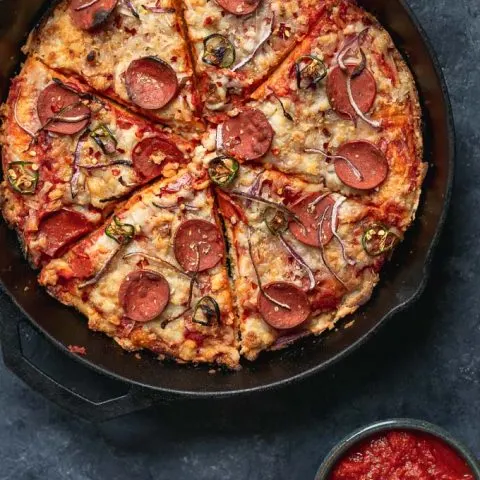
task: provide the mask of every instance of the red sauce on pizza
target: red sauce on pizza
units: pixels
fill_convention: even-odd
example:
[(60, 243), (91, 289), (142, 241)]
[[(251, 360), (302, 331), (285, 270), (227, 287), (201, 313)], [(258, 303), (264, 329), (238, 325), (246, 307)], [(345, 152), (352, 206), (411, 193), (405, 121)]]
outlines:
[(369, 439), (352, 448), (348, 454), (339, 462), (330, 475), (329, 480), (383, 480), (390, 479), (405, 480), (409, 479), (422, 480), (474, 480), (474, 475), (463, 458), (447, 444), (431, 435), (419, 432), (405, 431), (391, 431)]

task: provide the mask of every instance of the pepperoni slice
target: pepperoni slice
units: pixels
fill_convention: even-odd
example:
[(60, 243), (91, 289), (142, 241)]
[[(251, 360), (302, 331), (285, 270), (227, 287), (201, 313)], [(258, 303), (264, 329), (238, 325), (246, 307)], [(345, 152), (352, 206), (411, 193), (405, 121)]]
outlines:
[(238, 16), (247, 15), (255, 11), (259, 7), (260, 0), (216, 0), (217, 4), (219, 4), (222, 8), (228, 12)]
[(167, 163), (172, 162), (184, 163), (185, 161), (183, 154), (173, 143), (159, 137), (149, 137), (137, 143), (132, 152), (132, 159), (134, 168), (138, 175), (144, 178), (153, 178), (162, 174), (163, 169)]
[(92, 226), (85, 216), (75, 211), (61, 210), (45, 219), (41, 224), (38, 232), (46, 238), (46, 244), (44, 251), (48, 256), (53, 257), (59, 253), (62, 248), (76, 240), (91, 230)]
[(148, 322), (156, 318), (165, 310), (170, 298), (170, 289), (167, 280), (159, 273), (149, 270), (137, 270), (127, 275), (120, 286), (119, 295), (119, 301), (124, 310), (126, 316), (132, 320), (139, 322)]
[(320, 247), (318, 231), (321, 220), (326, 210), (322, 231), (322, 242), (324, 246), (329, 243), (333, 236), (332, 226), (331, 222), (333, 207), (335, 203), (331, 196), (326, 196), (322, 198), (322, 194), (318, 193), (314, 193), (305, 197), (300, 201), (290, 206), (289, 209), (298, 216), (302, 223), (302, 225), (292, 221), (289, 225), (290, 232), (301, 242), (309, 246)]
[(275, 282), (264, 286), (264, 291), (271, 297), (280, 303), (288, 305), (290, 309), (284, 308), (276, 304), (270, 300), (260, 292), (258, 296), (257, 307), (264, 320), (272, 327), (280, 330), (295, 328), (307, 320), (311, 312), (310, 304), (307, 296), (305, 292), (295, 285), (287, 282)]
[(169, 103), (176, 95), (178, 88), (178, 80), (175, 72), (171, 66), (162, 60), (155, 57), (144, 57), (131, 62), (125, 74), (125, 79), (127, 92), (131, 101), (142, 108), (152, 110), (160, 109)]
[[(45, 130), (61, 134), (70, 135), (75, 134), (84, 129), (89, 124), (91, 112), (86, 105), (80, 103), (80, 96), (59, 85), (52, 83), (43, 90), (39, 95), (37, 102), (37, 112), (41, 123)], [(72, 119), (68, 121), (55, 120), (47, 124), (51, 118), (57, 115), (59, 118)], [(75, 118), (85, 118), (82, 120), (74, 121)], [(79, 104), (70, 108), (65, 108), (75, 104)]]
[(241, 160), (254, 160), (262, 157), (269, 151), (273, 138), (274, 132), (266, 116), (260, 110), (254, 109), (246, 109), (234, 117), (230, 118), (224, 123), (222, 128), (223, 146), (227, 154)]
[(71, 18), (74, 24), (79, 28), (83, 30), (90, 30), (96, 28), (105, 22), (117, 4), (119, 0), (71, 0), (69, 8)]
[(213, 267), (219, 263), (223, 257), (224, 253), (224, 246), (223, 239), (219, 230), (216, 225), (207, 221), (199, 219), (191, 219), (183, 222), (177, 229), (174, 240), (174, 252), (176, 259), (183, 269), (188, 272), (196, 272), (198, 262), (198, 272), (204, 271)]
[[(347, 87), (347, 82), (348, 76), (337, 65), (329, 74), (327, 80), (327, 94), (332, 108), (339, 114), (345, 117), (354, 118), (357, 116), (355, 111), (350, 102)], [(362, 113), (367, 113), (372, 107), (375, 100), (377, 91), (375, 79), (368, 69), (364, 69), (362, 73), (351, 80), (352, 96)], [(355, 65), (346, 65), (350, 73), (354, 70)]]
[(348, 159), (352, 165), (341, 159), (335, 159), (335, 172), (343, 183), (352, 188), (363, 190), (369, 190), (375, 188), (385, 181), (389, 168), (387, 160), (383, 153), (374, 145), (366, 141), (352, 141), (344, 144), (338, 149), (337, 154)]

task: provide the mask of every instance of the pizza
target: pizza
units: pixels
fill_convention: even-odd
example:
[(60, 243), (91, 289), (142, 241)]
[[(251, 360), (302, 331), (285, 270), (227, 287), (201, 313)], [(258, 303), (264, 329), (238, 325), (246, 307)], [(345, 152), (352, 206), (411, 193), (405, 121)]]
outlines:
[(24, 249), (32, 264), (38, 266), (58, 254), (69, 244), (95, 228), (112, 210), (115, 204), (123, 200), (136, 188), (160, 176), (173, 176), (187, 161), (194, 148), (191, 143), (157, 125), (136, 116), (108, 100), (95, 96), (86, 85), (51, 70), (32, 57), (27, 60), (22, 71), (13, 81), (8, 100), (2, 110), (3, 119), (2, 132), (4, 181), (1, 186), (3, 214), (8, 223), (17, 229)]
[[(225, 222), (231, 253), (233, 279), (241, 334), (241, 354), (252, 361), (265, 349), (279, 348), (309, 334), (319, 334), (333, 326), (337, 320), (353, 312), (370, 298), (373, 288), (379, 279), (379, 272), (391, 250), (403, 236), (405, 230), (402, 215), (392, 215), (387, 208), (378, 208), (327, 189), (323, 185), (309, 183), (272, 170), (241, 166), (235, 180), (226, 188), (216, 187), (220, 211)], [(376, 238), (366, 239), (369, 231)]]
[(46, 286), (49, 292), (66, 304), (75, 306), (88, 317), (89, 327), (112, 336), (126, 350), (147, 348), (161, 355), (168, 355), (182, 361), (217, 363), (232, 368), (237, 367), (239, 357), (231, 295), (226, 267), (225, 248), (218, 217), (213, 209), (214, 200), (204, 171), (197, 172), (186, 170), (175, 177), (161, 181), (134, 196), (123, 206), (100, 228), (81, 241), (62, 257), (52, 261), (41, 272), (40, 283)]
[(199, 103), (194, 84), (193, 72), (187, 45), (182, 32), (182, 22), (174, 0), (162, 0), (160, 7), (152, 0), (73, 0), (61, 2), (32, 34), (26, 50), (54, 69), (81, 78), (94, 89), (156, 120), (186, 132), (194, 132), (200, 128), (202, 121), (198, 114)]
[(0, 192), (3, 217), (16, 231), (31, 265), (40, 268), (39, 281), (53, 297), (85, 314), (90, 329), (106, 333), (127, 351), (149, 350), (159, 357), (186, 363), (216, 365), (237, 371), (243, 360), (254, 361), (263, 351), (283, 349), (303, 337), (325, 333), (369, 301), (384, 267), (414, 220), (427, 168), (423, 160), (422, 119), (417, 90), (410, 70), (382, 25), (352, 0), (177, 0), (64, 0), (55, 5), (31, 35), (25, 49), (28, 56), (2, 108), (2, 162), (4, 177)]

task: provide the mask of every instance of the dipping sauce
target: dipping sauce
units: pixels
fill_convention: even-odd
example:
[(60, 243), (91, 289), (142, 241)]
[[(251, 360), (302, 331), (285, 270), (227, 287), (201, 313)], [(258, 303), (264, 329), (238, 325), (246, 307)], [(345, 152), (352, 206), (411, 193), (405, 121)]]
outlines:
[(330, 475), (329, 480), (475, 480), (472, 472), (464, 460), (449, 446), (442, 441), (428, 434), (414, 431), (401, 431), (395, 430), (379, 434), (354, 446), (338, 463)]

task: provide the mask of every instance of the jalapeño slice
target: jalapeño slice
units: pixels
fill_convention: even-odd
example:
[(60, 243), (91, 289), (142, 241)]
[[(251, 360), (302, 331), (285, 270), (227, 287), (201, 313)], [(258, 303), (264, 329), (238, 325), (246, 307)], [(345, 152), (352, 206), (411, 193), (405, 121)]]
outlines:
[(7, 178), (10, 185), (16, 192), (27, 195), (31, 195), (35, 193), (39, 178), (39, 166), (32, 162), (16, 161), (8, 164), (7, 171)]
[(209, 162), (208, 169), (209, 176), (213, 183), (221, 187), (227, 186), (231, 184), (235, 178), (237, 174), (239, 169), (239, 165), (238, 161), (230, 157), (222, 156), (215, 158)]
[(202, 58), (203, 62), (216, 67), (225, 68), (229, 68), (234, 64), (236, 56), (235, 49), (232, 43), (227, 38), (220, 34), (212, 34), (205, 38), (203, 43), (204, 47), (204, 52)]
[(305, 55), (298, 58), (295, 64), (295, 70), (298, 89), (306, 89), (314, 86), (324, 78), (326, 77), (328, 71), (326, 66), (322, 60), (316, 56), (312, 55)]
[(366, 229), (362, 237), (362, 245), (366, 253), (370, 256), (375, 257), (392, 250), (396, 246), (400, 239), (401, 238), (387, 226), (383, 224), (373, 224)]
[(122, 223), (118, 217), (114, 215), (113, 217), (113, 221), (106, 227), (105, 231), (106, 235), (114, 240), (121, 245), (125, 245), (129, 243), (133, 239), (135, 231), (135, 227), (130, 224)]

